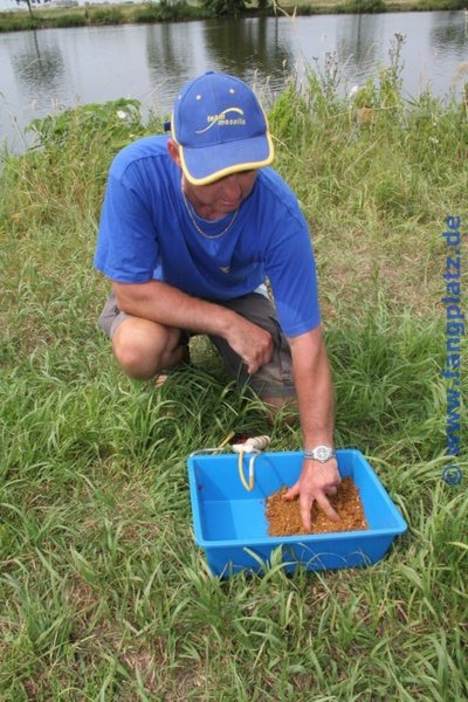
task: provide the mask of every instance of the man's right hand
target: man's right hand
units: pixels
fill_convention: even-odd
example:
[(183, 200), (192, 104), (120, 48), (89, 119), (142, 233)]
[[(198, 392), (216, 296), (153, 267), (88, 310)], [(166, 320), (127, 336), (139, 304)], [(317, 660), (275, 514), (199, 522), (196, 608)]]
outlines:
[(247, 367), (247, 372), (251, 375), (255, 373), (265, 364), (271, 360), (273, 352), (273, 339), (271, 334), (267, 331), (255, 324), (238, 315), (237, 319), (231, 326), (228, 332), (225, 336), (226, 340), (234, 351), (238, 354)]
[(145, 283), (135, 284), (112, 283), (117, 299), (118, 308), (130, 315), (149, 320), (176, 329), (184, 329), (223, 337), (245, 364), (249, 374), (253, 374), (262, 366), (271, 360), (273, 351), (273, 340), (270, 333), (236, 313), (221, 306), (192, 297), (163, 282), (153, 280)]

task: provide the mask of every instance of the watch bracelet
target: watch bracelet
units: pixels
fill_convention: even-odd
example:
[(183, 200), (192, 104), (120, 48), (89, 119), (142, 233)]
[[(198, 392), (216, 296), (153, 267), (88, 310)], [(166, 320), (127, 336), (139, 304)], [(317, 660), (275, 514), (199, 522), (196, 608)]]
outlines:
[(326, 459), (326, 461), (321, 461), (313, 455), (313, 450), (309, 450), (305, 449), (303, 451), (303, 456), (304, 460), (315, 460), (322, 463), (327, 462), (332, 459), (336, 457), (336, 452), (334, 448), (333, 447), (332, 452), (332, 453), (329, 458)]

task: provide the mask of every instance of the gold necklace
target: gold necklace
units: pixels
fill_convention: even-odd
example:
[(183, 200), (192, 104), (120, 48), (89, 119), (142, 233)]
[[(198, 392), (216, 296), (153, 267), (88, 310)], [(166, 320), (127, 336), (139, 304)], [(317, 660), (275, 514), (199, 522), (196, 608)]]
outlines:
[(215, 239), (219, 238), (224, 235), (230, 230), (234, 223), (237, 217), (239, 210), (239, 208), (236, 209), (229, 223), (220, 233), (211, 235), (203, 231), (196, 221), (192, 206), (182, 189), (182, 193), (184, 202), (188, 213), (194, 227), (199, 234), (205, 238), (210, 239)]

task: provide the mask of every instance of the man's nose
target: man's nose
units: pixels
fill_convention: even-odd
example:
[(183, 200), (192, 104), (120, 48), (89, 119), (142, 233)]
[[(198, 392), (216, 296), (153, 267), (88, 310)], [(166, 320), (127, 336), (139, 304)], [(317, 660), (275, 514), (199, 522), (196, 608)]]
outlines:
[(233, 201), (241, 197), (242, 192), (238, 176), (237, 174), (232, 174), (223, 179), (223, 194), (225, 199), (228, 200)]

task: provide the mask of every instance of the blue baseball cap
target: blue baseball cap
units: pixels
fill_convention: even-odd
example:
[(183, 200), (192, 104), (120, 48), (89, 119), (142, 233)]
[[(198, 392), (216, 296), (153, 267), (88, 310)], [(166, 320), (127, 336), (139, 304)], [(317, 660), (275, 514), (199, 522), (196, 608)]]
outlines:
[(186, 84), (175, 102), (171, 123), (172, 135), (179, 148), (182, 170), (188, 181), (195, 185), (204, 185), (236, 172), (264, 167), (273, 161), (274, 149), (268, 126), (266, 115), (252, 90), (241, 79), (222, 73), (210, 71)]

